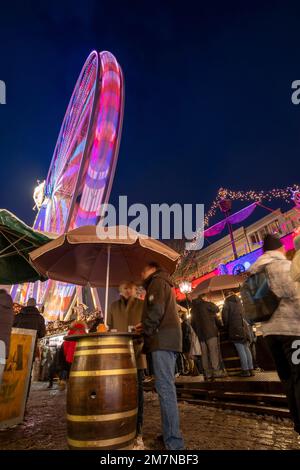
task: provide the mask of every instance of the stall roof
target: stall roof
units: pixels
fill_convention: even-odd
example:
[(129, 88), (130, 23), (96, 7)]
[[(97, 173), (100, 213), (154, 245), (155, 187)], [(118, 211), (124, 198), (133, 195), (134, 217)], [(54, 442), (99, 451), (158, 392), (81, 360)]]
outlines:
[(45, 277), (41, 276), (32, 265), (29, 258), (29, 252), (41, 246), (50, 241), (52, 237), (46, 235), (34, 230), (9, 211), (5, 209), (0, 209), (0, 284), (8, 285), (27, 282), (33, 282), (39, 280), (45, 280)]

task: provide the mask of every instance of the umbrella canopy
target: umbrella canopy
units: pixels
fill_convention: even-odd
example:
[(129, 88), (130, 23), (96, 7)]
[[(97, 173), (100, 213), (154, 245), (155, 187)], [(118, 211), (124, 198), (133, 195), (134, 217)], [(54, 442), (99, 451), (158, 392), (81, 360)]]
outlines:
[(219, 291), (236, 288), (240, 286), (244, 281), (245, 277), (241, 275), (232, 276), (234, 275), (221, 275), (219, 276), (215, 276), (211, 278), (205, 280), (199, 284), (192, 293), (191, 296), (194, 299), (198, 297), (199, 295), (204, 294), (211, 292)]
[(180, 255), (175, 251), (159, 241), (139, 234), (130, 228), (123, 226), (110, 227), (106, 229), (102, 228), (102, 233), (106, 232), (107, 238), (98, 237), (96, 226), (83, 226), (62, 235), (30, 253), (30, 257), (37, 270), (52, 279), (84, 286), (99, 287), (107, 286), (107, 267), (109, 263), (109, 286), (117, 286), (124, 280), (139, 281), (142, 268), (150, 261), (155, 261), (169, 273), (173, 273)]
[(5, 209), (0, 209), (0, 284), (8, 285), (27, 282), (33, 282), (39, 280), (45, 280), (30, 263), (29, 252), (38, 247), (47, 243), (51, 238), (34, 230), (28, 226), (14, 215)]

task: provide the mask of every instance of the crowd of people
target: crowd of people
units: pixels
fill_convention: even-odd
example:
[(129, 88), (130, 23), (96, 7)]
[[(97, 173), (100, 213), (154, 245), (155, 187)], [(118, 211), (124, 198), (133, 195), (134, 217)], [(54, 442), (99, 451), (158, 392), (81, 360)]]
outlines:
[[(146, 265), (142, 273), (143, 286), (146, 294), (143, 300), (137, 297), (136, 284), (125, 280), (120, 286), (120, 298), (110, 305), (107, 320), (107, 328), (120, 332), (134, 331), (137, 335), (133, 341), (137, 367), (138, 394), (137, 445), (143, 445), (142, 433), (143, 425), (143, 384), (145, 372), (149, 375), (155, 377), (155, 388), (160, 400), (162, 427), (162, 438), (166, 449), (173, 450), (184, 449), (184, 442), (181, 434), (174, 375), (187, 369), (195, 374), (203, 373), (205, 380), (224, 379), (227, 375), (220, 349), (220, 329), (225, 332), (228, 340), (232, 342), (240, 359), (242, 377), (254, 376), (255, 362), (254, 346), (255, 336), (245, 310), (245, 305), (236, 292), (228, 291), (221, 310), (205, 296), (201, 296), (191, 301), (191, 316), (179, 312), (170, 276), (154, 261)], [(294, 358), (295, 344), (300, 345), (300, 235), (295, 240), (296, 254), (292, 262), (286, 258), (284, 248), (280, 240), (274, 236), (266, 235), (263, 247), (264, 254), (252, 265), (249, 271), (250, 276), (263, 272), (267, 279), (269, 288), (277, 300), (276, 307), (268, 319), (262, 323), (262, 331), (271, 351), (280, 379), (284, 386), (295, 429), (300, 435), (300, 365)], [(1, 343), (0, 382), (9, 348), (10, 331), (12, 326), (34, 329), (37, 333), (37, 339), (45, 336), (46, 332), (44, 317), (39, 313), (34, 299), (29, 299), (26, 306), (18, 314), (14, 316), (12, 299), (5, 290), (0, 290), (0, 337)], [(52, 351), (50, 347), (41, 360), (42, 365), (47, 364), (47, 372), (43, 375), (49, 379), (49, 387), (52, 387), (55, 376), (59, 377), (61, 388), (65, 386), (74, 356), (76, 341), (64, 341), (62, 346)], [(82, 334), (99, 330), (99, 326), (103, 321), (98, 313), (89, 325), (82, 319), (75, 320), (70, 325), (67, 335)]]
[[(256, 356), (256, 350), (255, 346), (256, 336), (253, 326), (246, 320), (240, 296), (230, 290), (226, 295), (222, 310), (205, 295), (200, 296), (191, 302), (191, 323), (185, 322), (185, 332), (189, 331), (189, 334), (192, 339), (190, 342), (190, 351), (186, 345), (185, 350), (188, 357), (192, 357), (197, 366), (199, 372), (203, 373), (205, 380), (210, 381), (221, 378), (227, 377), (227, 373), (221, 351), (220, 338), (220, 333), (223, 332), (226, 340), (232, 342), (236, 349), (240, 360), (241, 372), (240, 377), (249, 377), (255, 375), (254, 370), (257, 366), (255, 358)], [(199, 340), (199, 356), (195, 357), (193, 349)], [(187, 338), (187, 333), (183, 336)]]

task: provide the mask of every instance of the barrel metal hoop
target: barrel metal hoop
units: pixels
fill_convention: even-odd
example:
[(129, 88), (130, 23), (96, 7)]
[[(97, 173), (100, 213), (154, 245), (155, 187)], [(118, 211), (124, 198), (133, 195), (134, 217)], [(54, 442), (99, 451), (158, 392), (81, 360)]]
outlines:
[(98, 338), (86, 340), (82, 340), (78, 341), (78, 347), (85, 346), (94, 346), (99, 345), (97, 346), (108, 345), (130, 345), (132, 344), (132, 340), (127, 338), (120, 338), (106, 337), (108, 338), (103, 337), (102, 338)]
[(76, 377), (103, 376), (124, 375), (133, 374), (137, 374), (137, 369), (135, 368), (131, 368), (129, 369), (115, 369), (84, 371), (71, 371), (70, 376), (71, 377)]
[(67, 414), (67, 419), (68, 421), (77, 422), (98, 422), (111, 421), (118, 420), (135, 416), (137, 413), (137, 408), (134, 409), (129, 411), (113, 413), (112, 414), (92, 415), (75, 415)]
[(80, 447), (80, 448), (84, 447), (88, 448), (95, 447), (106, 447), (115, 445), (123, 443), (135, 438), (136, 434), (136, 429), (135, 431), (131, 433), (124, 436), (119, 437), (110, 439), (96, 440), (87, 441), (77, 440), (72, 439), (68, 438), (68, 444), (73, 447)]
[(130, 354), (134, 353), (134, 352), (133, 348), (102, 348), (104, 349), (100, 349), (80, 350), (75, 352), (74, 356), (83, 356), (93, 355), (114, 354)]

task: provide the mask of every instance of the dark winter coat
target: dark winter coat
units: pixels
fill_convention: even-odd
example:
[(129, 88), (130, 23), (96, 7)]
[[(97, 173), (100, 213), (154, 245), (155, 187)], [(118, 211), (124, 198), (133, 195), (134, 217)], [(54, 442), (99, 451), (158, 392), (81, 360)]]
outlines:
[(247, 331), (244, 319), (244, 315), (243, 306), (241, 300), (236, 295), (232, 295), (225, 300), (222, 312), (222, 318), (225, 330), (226, 330), (229, 340), (233, 342), (244, 343), (248, 340), (247, 336)]
[(175, 295), (172, 289), (172, 284), (168, 274), (162, 270), (158, 270), (146, 279), (144, 286), (146, 290), (146, 295), (143, 308), (142, 321), (144, 333), (144, 352), (151, 352), (159, 350), (165, 350), (177, 352), (182, 352), (182, 334), (180, 322), (177, 310)]
[(0, 340), (4, 341), (6, 347), (5, 352), (6, 358), (8, 357), (10, 344), (11, 331), (13, 324), (14, 320), (13, 303), (11, 296), (5, 291), (0, 293)]
[(20, 328), (36, 330), (37, 334), (37, 338), (41, 338), (45, 336), (46, 332), (45, 323), (44, 317), (41, 315), (36, 307), (28, 306), (22, 308), (21, 312), (15, 316), (13, 327)]
[(205, 301), (200, 298), (193, 300), (191, 312), (192, 318), (191, 324), (200, 341), (205, 341), (213, 337), (217, 337), (219, 333), (217, 325), (217, 320), (216, 315), (219, 311), (219, 309), (214, 303)]
[(188, 354), (190, 353), (192, 342), (192, 330), (189, 321), (184, 319), (181, 324), (182, 332), (182, 352)]

